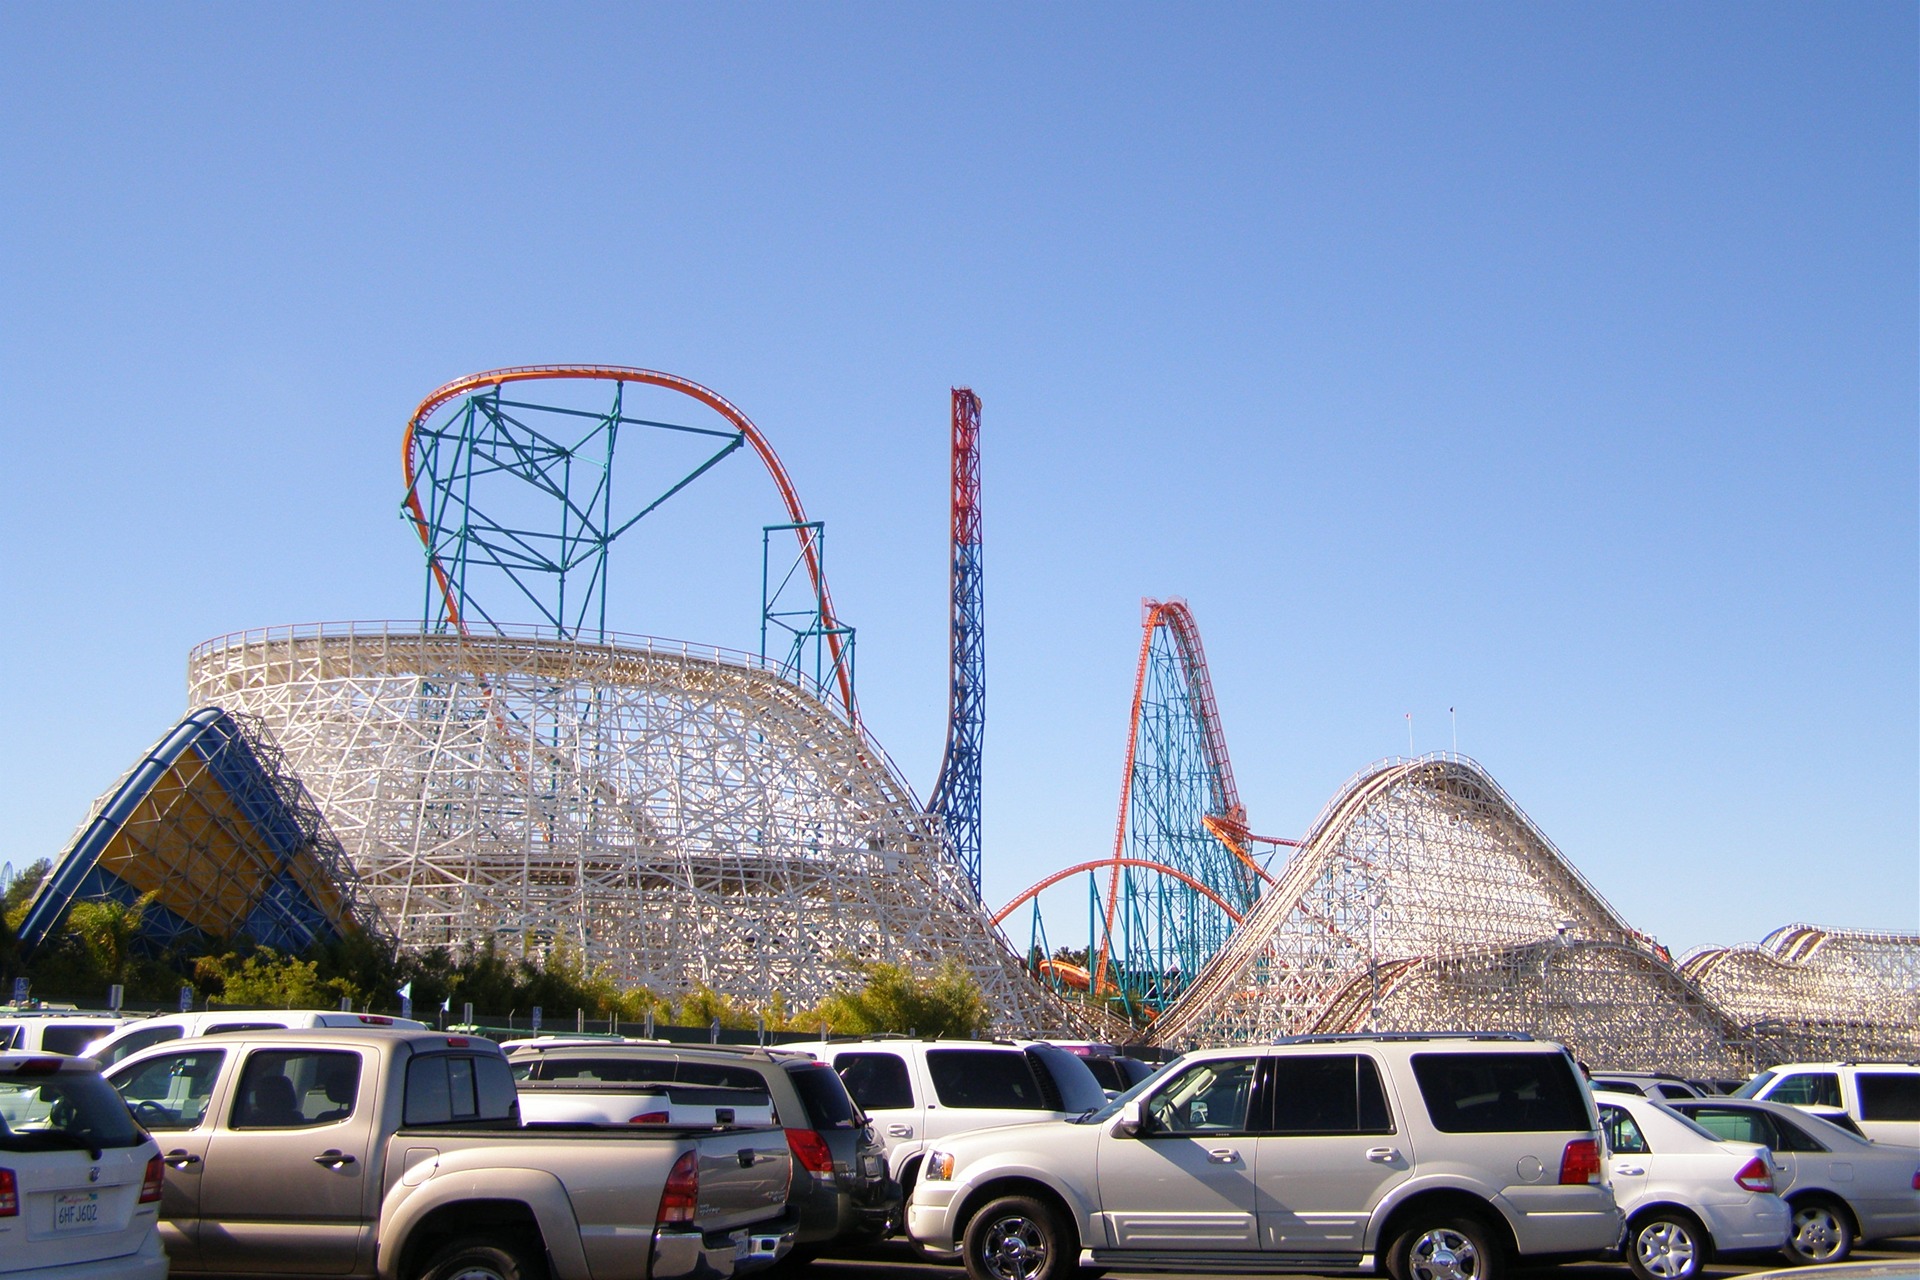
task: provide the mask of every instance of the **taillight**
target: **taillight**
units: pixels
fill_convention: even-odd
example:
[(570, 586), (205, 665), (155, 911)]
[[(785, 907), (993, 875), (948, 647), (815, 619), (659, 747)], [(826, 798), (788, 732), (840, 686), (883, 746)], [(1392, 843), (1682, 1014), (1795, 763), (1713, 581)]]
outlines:
[(1920, 1191), (1920, 1168), (1917, 1168), (1912, 1180), (1912, 1186), (1915, 1191)]
[(1734, 1180), (1739, 1187), (1751, 1192), (1766, 1193), (1774, 1191), (1772, 1172), (1767, 1162), (1763, 1158), (1755, 1157), (1745, 1164), (1734, 1176)]
[(0, 1218), (17, 1216), (19, 1212), (19, 1202), (17, 1181), (14, 1171), (10, 1169), (0, 1168)]
[(815, 1131), (810, 1129), (788, 1128), (785, 1132), (787, 1144), (795, 1160), (808, 1171), (818, 1174), (832, 1174), (832, 1157), (827, 1142)]
[(674, 1165), (668, 1177), (659, 1202), (657, 1221), (664, 1223), (677, 1223), (694, 1221), (698, 1199), (698, 1160), (695, 1152), (689, 1151), (682, 1154)]
[(630, 1117), (629, 1124), (653, 1124), (664, 1125), (670, 1123), (670, 1113), (666, 1111), (649, 1111)]
[(64, 1059), (57, 1057), (34, 1058), (12, 1064), (12, 1074), (23, 1076), (37, 1076), (57, 1074)]
[(148, 1160), (138, 1202), (142, 1204), (158, 1202), (162, 1197), (164, 1178), (164, 1163), (160, 1156), (156, 1155)]
[(1564, 1149), (1558, 1180), (1561, 1185), (1595, 1184), (1600, 1181), (1602, 1167), (1597, 1142), (1593, 1139), (1576, 1139), (1568, 1143)]

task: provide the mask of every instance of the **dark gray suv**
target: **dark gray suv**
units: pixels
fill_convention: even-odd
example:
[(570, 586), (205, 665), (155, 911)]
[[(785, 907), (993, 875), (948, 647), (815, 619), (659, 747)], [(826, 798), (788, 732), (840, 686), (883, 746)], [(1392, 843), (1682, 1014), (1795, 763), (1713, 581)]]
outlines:
[(900, 1224), (902, 1189), (888, 1174), (885, 1147), (833, 1068), (809, 1056), (762, 1049), (659, 1044), (521, 1043), (508, 1054), (523, 1096), (559, 1088), (577, 1096), (585, 1090), (655, 1094), (665, 1085), (674, 1093), (720, 1095), (741, 1105), (742, 1116), (770, 1104), (774, 1120), (784, 1129), (795, 1170), (789, 1201), (801, 1214), (794, 1260), (803, 1261), (826, 1245), (864, 1244), (882, 1239)]

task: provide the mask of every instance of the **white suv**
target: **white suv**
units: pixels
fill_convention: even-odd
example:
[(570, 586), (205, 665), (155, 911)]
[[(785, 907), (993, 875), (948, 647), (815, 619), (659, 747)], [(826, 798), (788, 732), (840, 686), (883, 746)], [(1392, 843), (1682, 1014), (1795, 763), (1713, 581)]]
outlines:
[(803, 1051), (834, 1065), (854, 1100), (871, 1119), (887, 1147), (889, 1171), (910, 1197), (927, 1145), (946, 1136), (980, 1128), (1034, 1120), (1076, 1117), (1106, 1105), (1108, 1096), (1083, 1060), (1067, 1050), (1040, 1041), (878, 1039), (781, 1044), (779, 1049)]
[(101, 1076), (97, 1063), (81, 1058), (0, 1051), (0, 1272), (10, 1280), (163, 1280), (168, 1269), (157, 1229), (164, 1171), (157, 1145), (134, 1121), (122, 1099)]
[(254, 1010), (222, 1009), (153, 1017), (126, 1024), (92, 1042), (83, 1051), (84, 1055), (97, 1060), (104, 1067), (111, 1067), (137, 1051), (176, 1039), (249, 1031), (330, 1027), (361, 1029), (373, 1027), (425, 1030), (425, 1024), (411, 1019), (362, 1013), (307, 1010)]
[(1271, 1045), (1204, 1050), (1178, 1059), (1100, 1111), (1078, 1120), (1008, 1126), (941, 1140), (929, 1154), (908, 1208), (908, 1234), (932, 1251), (961, 1253), (972, 1280), (1066, 1280), (1086, 1249), (1092, 1266), (1124, 1270), (1365, 1272), (1385, 1268), (1398, 1280), (1496, 1280), (1505, 1263), (1601, 1255), (1620, 1240), (1622, 1220), (1609, 1183), (1594, 1100), (1563, 1047), (1521, 1036), (1491, 1033), (1297, 1037)]
[(1868, 1139), (1895, 1145), (1920, 1147), (1920, 1064), (1883, 1062), (1783, 1063), (1760, 1073), (1740, 1088), (1734, 1096), (1789, 1104), (1805, 1108), (1832, 1107), (1844, 1109)]

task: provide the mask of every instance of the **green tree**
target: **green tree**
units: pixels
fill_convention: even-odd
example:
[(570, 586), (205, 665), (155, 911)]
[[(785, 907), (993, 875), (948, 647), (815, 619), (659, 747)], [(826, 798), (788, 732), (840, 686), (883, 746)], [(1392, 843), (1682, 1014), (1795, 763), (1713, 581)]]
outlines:
[(262, 947), (245, 956), (234, 953), (199, 958), (194, 965), (195, 978), (209, 990), (217, 986), (219, 999), (229, 1005), (288, 1008), (325, 1009), (337, 1006), (343, 996), (352, 1001), (357, 993), (342, 978), (322, 979), (317, 961), (279, 954), (271, 948)]
[(981, 1035), (987, 1022), (986, 1007), (976, 982), (952, 960), (943, 962), (930, 977), (918, 976), (904, 966), (881, 962), (857, 965), (865, 984), (858, 990), (837, 990), (813, 1010), (793, 1020), (800, 1026), (825, 1025), (832, 1034), (869, 1035), (885, 1033), (911, 1033), (927, 1036), (966, 1038)]
[(135, 959), (134, 944), (147, 911), (158, 895), (150, 891), (131, 905), (108, 899), (77, 902), (68, 911), (66, 929), (78, 939), (97, 970), (111, 983), (126, 984)]

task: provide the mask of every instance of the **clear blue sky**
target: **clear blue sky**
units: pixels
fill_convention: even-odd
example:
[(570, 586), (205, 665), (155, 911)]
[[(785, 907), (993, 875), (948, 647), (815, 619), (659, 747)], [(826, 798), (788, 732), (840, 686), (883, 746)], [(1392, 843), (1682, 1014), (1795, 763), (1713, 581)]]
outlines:
[[(465, 6), (0, 5), (0, 384), (6, 416), (0, 862), (54, 853), (96, 795), (182, 712), (188, 647), (227, 630), (297, 621), (418, 616), (419, 551), (398, 517), (400, 428), (425, 392), (466, 371), (572, 359), (665, 368), (723, 391), (767, 431), (829, 538), (834, 593), (859, 635), (860, 692), (871, 727), (924, 797), (938, 763), (945, 716), (946, 389), (965, 382), (983, 395), (989, 678), (986, 823), (989, 900), (1111, 847), (1142, 596), (1185, 596), (1201, 623), (1240, 786), (1256, 831), (1298, 834), (1346, 777), (1383, 755), (1452, 745), (1480, 759), (1626, 917), (1674, 948), (1754, 940), (1785, 922), (1920, 929), (1920, 453), (1916, 390), (1916, 15), (1912, 4)], [(756, 643), (760, 527), (781, 517), (745, 460), (623, 546), (617, 628), (747, 648)]]

